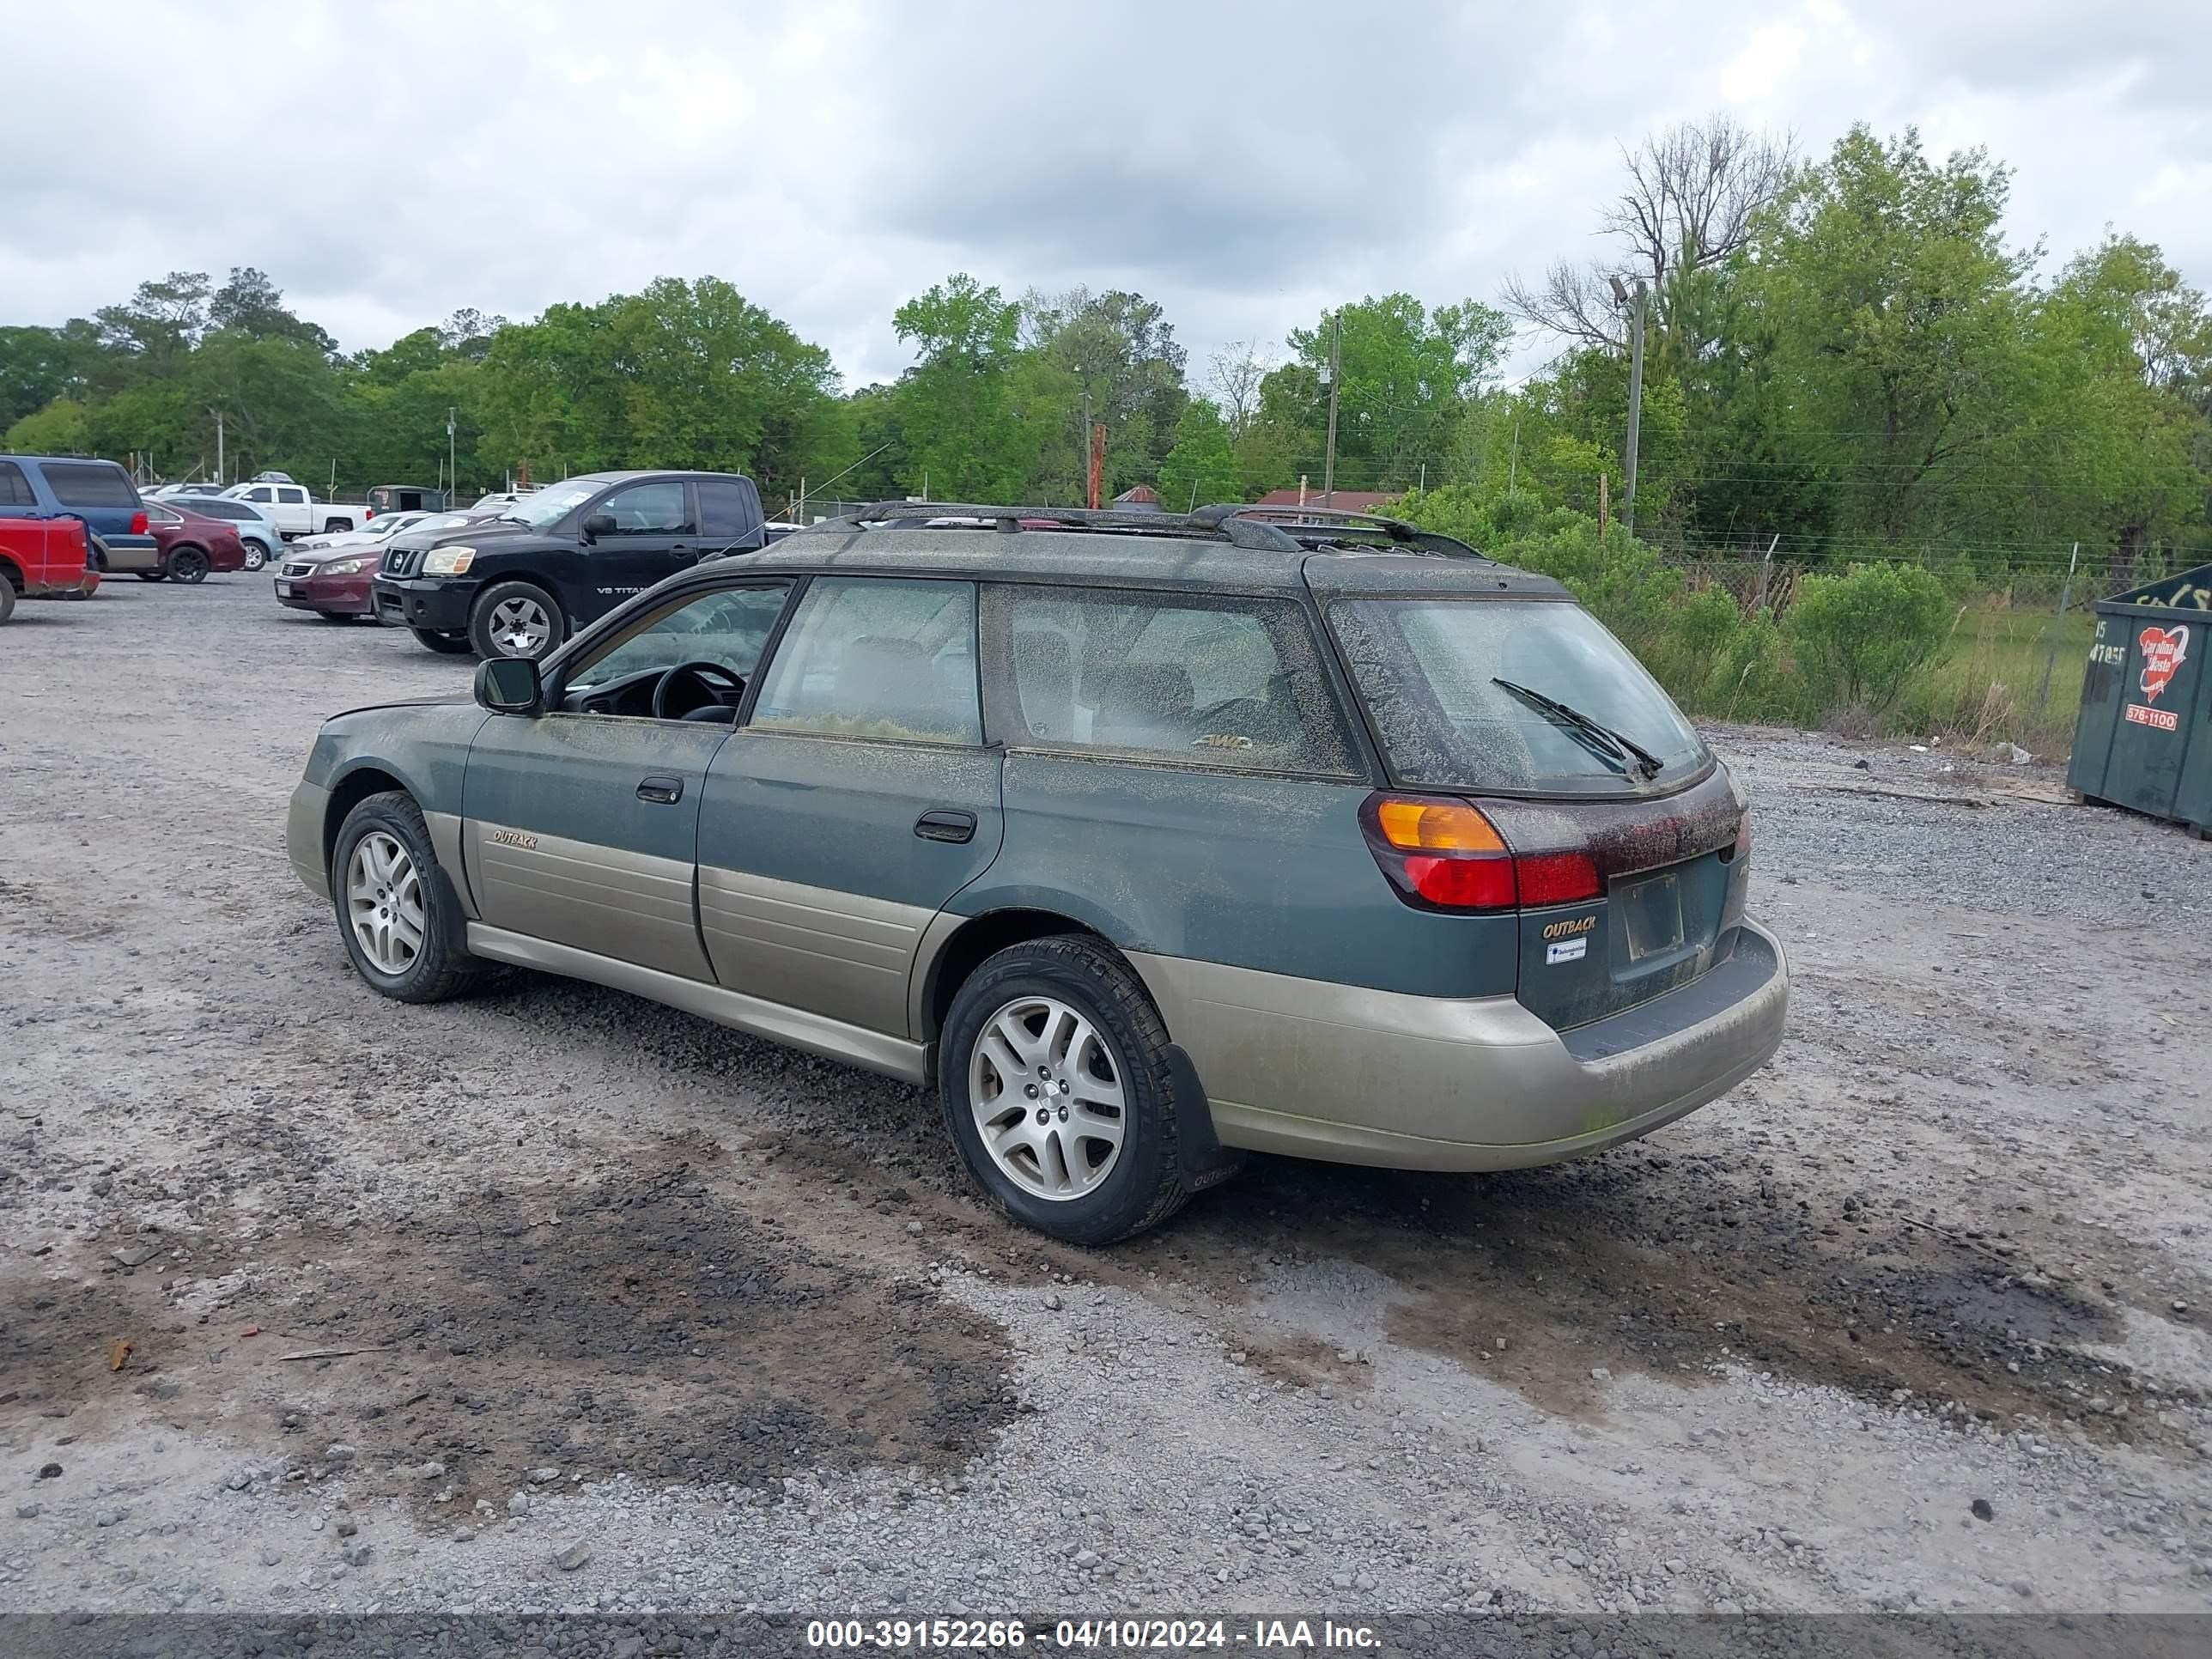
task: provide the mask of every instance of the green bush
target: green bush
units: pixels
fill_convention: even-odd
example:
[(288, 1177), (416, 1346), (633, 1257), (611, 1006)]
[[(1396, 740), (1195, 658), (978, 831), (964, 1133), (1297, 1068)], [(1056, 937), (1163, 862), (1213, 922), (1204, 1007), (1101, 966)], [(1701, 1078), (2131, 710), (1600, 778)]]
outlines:
[(1808, 725), (1820, 714), (1817, 696), (1794, 664), (1785, 634), (1770, 613), (1764, 611), (1741, 623), (1718, 654), (1695, 699), (1700, 709), (1731, 719), (1792, 725)]
[(1811, 574), (1802, 579), (1790, 618), (1790, 634), (1802, 667), (1810, 668), (1832, 705), (1885, 711), (1943, 646), (1952, 617), (1952, 605), (1941, 580), (1923, 568), (1881, 563), (1851, 567), (1844, 575)]

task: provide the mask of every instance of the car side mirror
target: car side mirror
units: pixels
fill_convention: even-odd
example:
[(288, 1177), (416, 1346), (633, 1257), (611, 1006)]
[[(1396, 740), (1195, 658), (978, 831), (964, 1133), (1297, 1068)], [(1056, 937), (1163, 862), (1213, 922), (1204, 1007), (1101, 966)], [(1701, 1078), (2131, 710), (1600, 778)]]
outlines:
[(527, 714), (539, 711), (540, 684), (536, 662), (519, 658), (489, 658), (480, 663), (475, 674), (474, 697), (480, 705), (492, 712)]
[(582, 532), (586, 539), (590, 540), (615, 533), (617, 527), (616, 521), (610, 514), (593, 514), (586, 518), (582, 526)]

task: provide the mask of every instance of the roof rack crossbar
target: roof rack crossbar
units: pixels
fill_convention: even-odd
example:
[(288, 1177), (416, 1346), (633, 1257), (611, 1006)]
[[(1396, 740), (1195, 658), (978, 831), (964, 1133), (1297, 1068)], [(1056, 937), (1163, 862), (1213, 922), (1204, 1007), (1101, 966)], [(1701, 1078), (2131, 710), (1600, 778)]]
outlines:
[[(1100, 509), (893, 499), (863, 506), (833, 522), (854, 526), (913, 520), (954, 520), (1010, 533), (1027, 526), (1122, 531), (1153, 534), (1218, 537), (1235, 545), (1263, 551), (1295, 553), (1305, 550), (1312, 539), (1337, 533), (1385, 538), (1390, 544), (1439, 556), (1482, 559), (1485, 556), (1457, 540), (1382, 514), (1347, 509), (1213, 504), (1181, 514), (1157, 510)], [(1296, 532), (1311, 532), (1303, 541)]]

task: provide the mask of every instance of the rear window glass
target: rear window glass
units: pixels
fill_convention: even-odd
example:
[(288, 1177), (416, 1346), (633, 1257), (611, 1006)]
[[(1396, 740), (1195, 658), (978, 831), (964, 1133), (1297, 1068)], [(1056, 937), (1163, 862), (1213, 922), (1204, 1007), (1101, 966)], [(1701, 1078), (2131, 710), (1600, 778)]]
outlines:
[(141, 502), (129, 477), (118, 466), (93, 463), (47, 463), (44, 469), (49, 484), (59, 501), (72, 507), (112, 507), (136, 509)]
[(1319, 666), (1305, 614), (1294, 604), (1189, 595), (1002, 586), (991, 589), (994, 636), (1010, 640), (1013, 708), (1021, 746), (1125, 753), (1133, 757), (1253, 770), (1346, 775), (1354, 769), (1341, 716)]
[[(1677, 783), (1705, 764), (1709, 753), (1694, 730), (1632, 654), (1589, 614), (1569, 602), (1462, 599), (1345, 601), (1331, 608), (1330, 618), (1398, 778), (1407, 783), (1458, 790), (1553, 793), (1616, 793)], [(1613, 736), (1579, 727), (1572, 714), (1583, 715)], [(1655, 770), (1634, 751), (1640, 749), (1658, 763)]]
[(36, 506), (37, 499), (21, 468), (13, 462), (0, 461), (0, 505)]

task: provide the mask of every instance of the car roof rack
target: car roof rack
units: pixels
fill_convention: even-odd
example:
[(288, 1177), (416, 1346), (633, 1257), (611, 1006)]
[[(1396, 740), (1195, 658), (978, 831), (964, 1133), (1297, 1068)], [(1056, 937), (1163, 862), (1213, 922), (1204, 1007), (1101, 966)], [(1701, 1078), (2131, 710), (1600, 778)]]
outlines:
[(1215, 504), (1180, 514), (1156, 510), (1099, 509), (898, 500), (872, 503), (814, 528), (896, 524), (919, 528), (991, 528), (1010, 534), (1032, 530), (1081, 530), (1146, 536), (1215, 538), (1255, 550), (1297, 554), (1325, 547), (1358, 547), (1490, 562), (1464, 543), (1384, 515), (1346, 510)]

